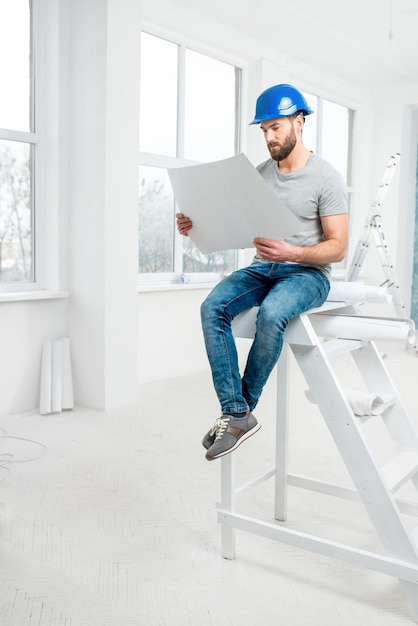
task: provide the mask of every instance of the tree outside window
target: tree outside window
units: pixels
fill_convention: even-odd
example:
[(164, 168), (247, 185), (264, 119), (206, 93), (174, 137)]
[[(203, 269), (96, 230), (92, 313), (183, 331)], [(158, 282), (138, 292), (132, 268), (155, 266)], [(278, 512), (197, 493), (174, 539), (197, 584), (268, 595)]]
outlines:
[(8, 284), (34, 281), (33, 218), (33, 162), (35, 138), (33, 124), (33, 91), (31, 31), (31, 3), (27, 0), (1, 0), (0, 5), (0, 83), (2, 87), (2, 96), (0, 100), (0, 284)]

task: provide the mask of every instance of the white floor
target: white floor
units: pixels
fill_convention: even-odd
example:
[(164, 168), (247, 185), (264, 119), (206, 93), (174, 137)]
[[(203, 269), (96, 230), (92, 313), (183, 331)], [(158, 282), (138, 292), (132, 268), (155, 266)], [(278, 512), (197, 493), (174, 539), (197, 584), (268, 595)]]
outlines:
[[(231, 562), (220, 557), (220, 529), (216, 520), (216, 502), (219, 497), (220, 461), (206, 462), (200, 440), (219, 412), (208, 373), (142, 385), (138, 405), (104, 413), (79, 409), (44, 418), (37, 414), (6, 416), (0, 422), (0, 479), (0, 626), (305, 626), (405, 626), (417, 623), (398, 580), (248, 534), (237, 532), (237, 559)], [(303, 381), (293, 362), (290, 470), (320, 478), (349, 484), (349, 479), (315, 406), (306, 401)], [(380, 545), (360, 506), (290, 488), (288, 525), (372, 550)], [(274, 383), (271, 379), (256, 413), (264, 427), (236, 452), (237, 471), (243, 479), (272, 466), (274, 431)], [(415, 393), (418, 370), (418, 357), (395, 343), (387, 348), (386, 363), (407, 407), (418, 423), (418, 397)], [(273, 520), (272, 486), (269, 481), (244, 498), (241, 506), (249, 513)]]

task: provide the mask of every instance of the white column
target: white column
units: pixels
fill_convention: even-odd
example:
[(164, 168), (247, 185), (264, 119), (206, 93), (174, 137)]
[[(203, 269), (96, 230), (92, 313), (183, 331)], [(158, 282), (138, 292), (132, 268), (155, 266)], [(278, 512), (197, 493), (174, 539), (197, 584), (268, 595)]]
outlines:
[(69, 148), (68, 183), (69, 207), (68, 281), (70, 296), (68, 310), (68, 334), (71, 338), (75, 403), (101, 409), (120, 406), (134, 402), (137, 394), (137, 171), (139, 76), (140, 3), (135, 0), (72, 0), (67, 4), (69, 31), (68, 140)]

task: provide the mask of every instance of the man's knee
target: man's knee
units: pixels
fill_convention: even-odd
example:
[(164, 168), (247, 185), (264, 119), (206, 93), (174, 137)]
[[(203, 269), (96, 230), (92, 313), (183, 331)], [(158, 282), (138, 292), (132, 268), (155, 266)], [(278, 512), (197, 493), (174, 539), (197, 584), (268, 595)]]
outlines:
[(211, 316), (216, 315), (219, 308), (219, 303), (218, 298), (214, 296), (212, 291), (205, 299), (202, 303), (200, 308), (200, 312), (202, 321), (210, 318)]
[(289, 321), (288, 317), (276, 307), (272, 306), (267, 306), (263, 303), (260, 308), (257, 317), (257, 329), (264, 332), (283, 333)]
[(208, 313), (210, 308), (210, 306), (208, 303), (208, 299), (206, 298), (201, 304), (200, 309), (200, 313), (202, 321), (207, 318)]

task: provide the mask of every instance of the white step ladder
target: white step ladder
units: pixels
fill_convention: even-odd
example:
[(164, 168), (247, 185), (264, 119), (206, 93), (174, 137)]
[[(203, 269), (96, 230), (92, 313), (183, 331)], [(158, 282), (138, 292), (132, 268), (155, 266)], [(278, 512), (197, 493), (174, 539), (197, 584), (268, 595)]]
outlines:
[(372, 204), (371, 208), (366, 219), (363, 232), (357, 244), (350, 266), (347, 271), (347, 281), (353, 281), (357, 280), (364, 262), (366, 256), (370, 248), (371, 243), (374, 242), (378, 253), (380, 262), (383, 270), (385, 280), (383, 284), (387, 287), (391, 295), (396, 314), (400, 317), (406, 317), (406, 308), (400, 290), (399, 284), (397, 280), (394, 265), (383, 228), (381, 213), (381, 208), (389, 186), (394, 174), (400, 159), (400, 154), (396, 153), (395, 155), (391, 156), (387, 165), (375, 199)]
[[(276, 464), (274, 468), (239, 487), (235, 485), (235, 456), (240, 450), (221, 458), (221, 501), (218, 506), (218, 517), (222, 530), (222, 556), (230, 559), (235, 558), (235, 530), (242, 530), (364, 567), (398, 578), (418, 619), (418, 525), (411, 533), (405, 522), (405, 515), (418, 516), (418, 503), (397, 499), (395, 494), (407, 481), (411, 481), (418, 492), (418, 432), (407, 412), (388, 374), (372, 339), (356, 338), (354, 328), (370, 329), (373, 336), (373, 319), (360, 317), (357, 307), (327, 302), (322, 307), (307, 312), (292, 320), (285, 333), (285, 346), (278, 363), (276, 433)], [(275, 502), (274, 519), (282, 521), (287, 520), (287, 486), (291, 485), (328, 495), (362, 502), (387, 554), (379, 554), (291, 529), (288, 522), (285, 527), (274, 521), (268, 522), (236, 512), (236, 503), (239, 495), (271, 477), (275, 477)], [(289, 474), (287, 469), (289, 382), (289, 354), (291, 350), (325, 421), (354, 484), (354, 490), (304, 477)], [(369, 391), (385, 399), (382, 413), (368, 419), (381, 420), (397, 451), (385, 466), (380, 467), (365, 434), (364, 423), (367, 418), (359, 418), (354, 414), (332, 364), (334, 356), (349, 352)], [(234, 320), (233, 328), (235, 336), (252, 338), (254, 334), (256, 309), (252, 309)], [(348, 317), (346, 332), (327, 330), (326, 319), (330, 321), (335, 317), (339, 318), (337, 328), (341, 329), (344, 316)], [(406, 338), (411, 334), (400, 319), (395, 335), (399, 337), (400, 327)], [(394, 320), (389, 320), (388, 339), (392, 332)]]

